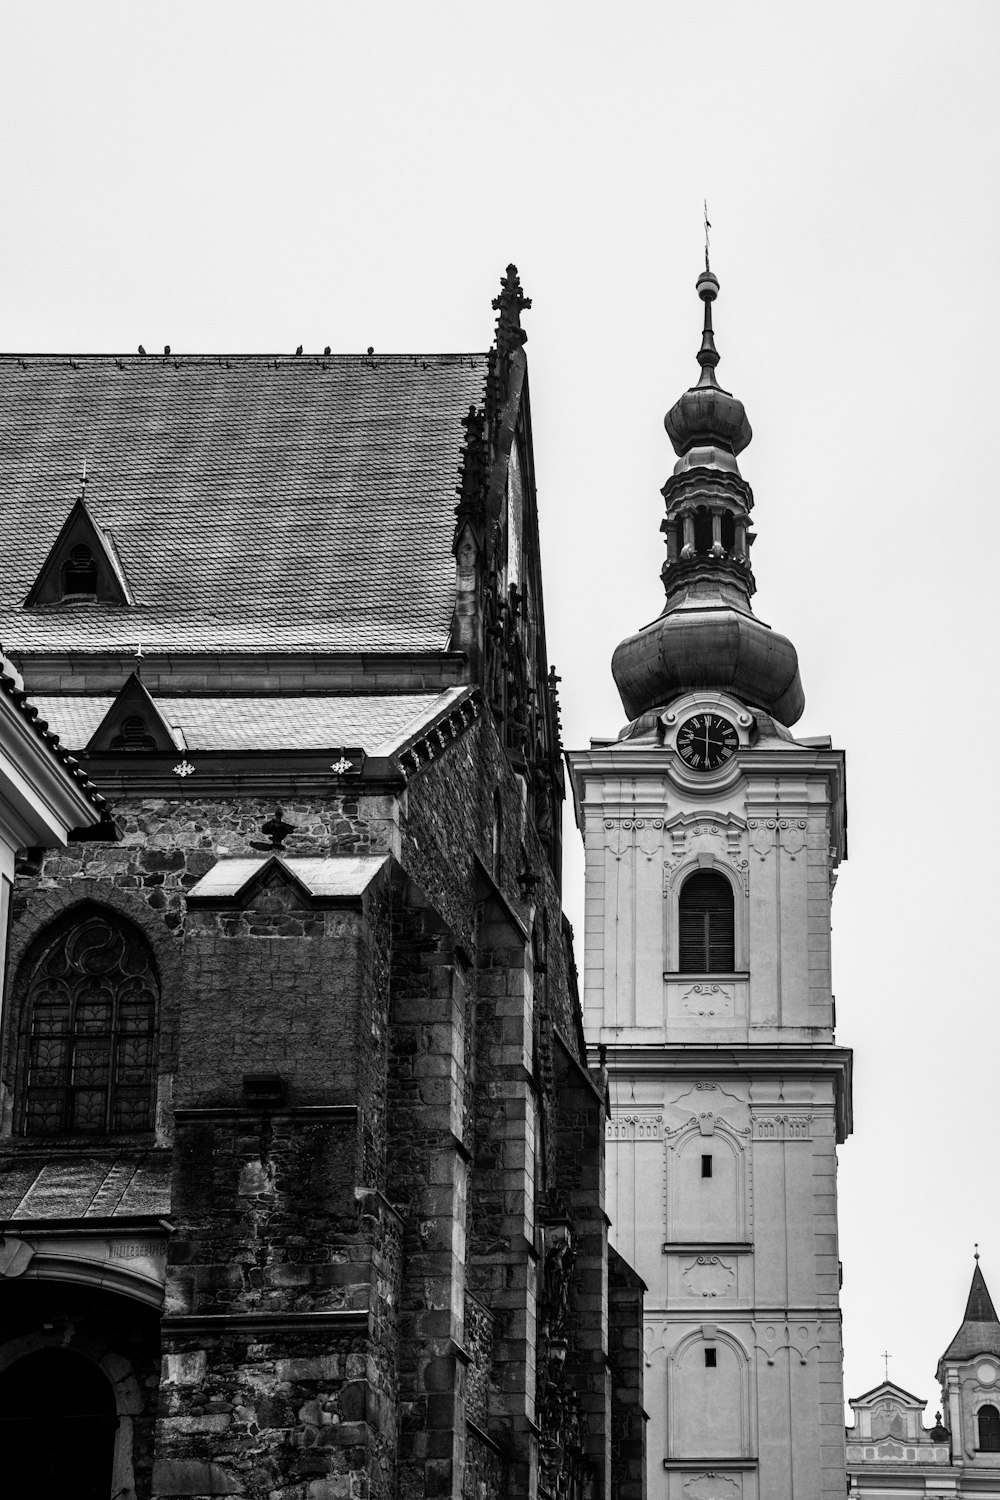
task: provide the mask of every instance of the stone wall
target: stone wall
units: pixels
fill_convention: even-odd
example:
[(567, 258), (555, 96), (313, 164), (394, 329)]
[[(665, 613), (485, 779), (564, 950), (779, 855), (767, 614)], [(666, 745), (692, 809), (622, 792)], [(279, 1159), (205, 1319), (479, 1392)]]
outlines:
[(643, 1297), (645, 1286), (641, 1279), (614, 1249), (610, 1249), (608, 1265), (609, 1291), (609, 1366), (612, 1382), (611, 1500), (646, 1500), (645, 1432), (647, 1419), (643, 1407)]
[[(123, 837), (118, 844), (86, 843), (25, 860), (16, 896), (13, 964), (30, 958), (50, 922), (91, 900), (134, 922), (151, 945), (162, 983), (158, 1144), (172, 1148), (171, 1215), (154, 1497), (230, 1494), (258, 1500), (408, 1500), (431, 1493), (471, 1500), (536, 1493), (540, 1412), (536, 1387), (545, 1223), (561, 1212), (572, 1219), (577, 1255), (566, 1285), (568, 1369), (576, 1385), (574, 1481), (606, 1488), (607, 1393), (601, 1099), (581, 1066), (579, 1019), (555, 880), (490, 717), (484, 715), (415, 772), (397, 800), (356, 787), (321, 802), (282, 800), (283, 855), (385, 853), (386, 867), (351, 907), (315, 904), (275, 869), (248, 897), (189, 907), (186, 894), (219, 859), (274, 852), (263, 826), (276, 818), (273, 800), (125, 799), (112, 809)], [(11, 1137), (22, 977), (15, 977), (7, 1014), (5, 1129)], [(254, 1100), (251, 1075), (262, 1076), (274, 1097)], [(496, 801), (503, 839), (493, 852)], [(549, 1451), (564, 1438), (543, 1431)]]

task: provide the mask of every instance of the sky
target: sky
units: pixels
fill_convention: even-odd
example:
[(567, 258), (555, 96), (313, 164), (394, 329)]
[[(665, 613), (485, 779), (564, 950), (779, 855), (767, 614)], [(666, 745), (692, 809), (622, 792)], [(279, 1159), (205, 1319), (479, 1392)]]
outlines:
[[(797, 733), (830, 735), (847, 753), (851, 848), (833, 903), (838, 1040), (855, 1049), (855, 1134), (841, 1151), (840, 1188), (846, 1392), (859, 1395), (888, 1373), (936, 1409), (935, 1363), (961, 1320), (978, 1240), (987, 1281), (1000, 1297), (1000, 1200), (991, 1152), (999, 1146), (998, 855), (990, 846), (1000, 733), (995, 586), (1000, 530), (996, 473), (1000, 217), (1000, 9), (995, 0), (659, 3), (308, 3), (1, 0), (0, 14), (0, 344), (7, 351), (287, 351), (434, 351), (486, 349), (492, 337), (491, 299), (510, 260), (535, 304), (525, 316), (551, 659), (560, 672), (566, 746), (617, 733), (625, 719), (608, 666), (615, 644), (662, 608), (661, 487), (673, 463), (661, 416), (697, 374), (703, 199), (710, 209), (720, 382), (743, 398), (756, 436), (739, 463), (755, 494), (757, 614), (796, 642), (808, 702)], [(569, 828), (566, 903), (582, 946), (582, 858)]]

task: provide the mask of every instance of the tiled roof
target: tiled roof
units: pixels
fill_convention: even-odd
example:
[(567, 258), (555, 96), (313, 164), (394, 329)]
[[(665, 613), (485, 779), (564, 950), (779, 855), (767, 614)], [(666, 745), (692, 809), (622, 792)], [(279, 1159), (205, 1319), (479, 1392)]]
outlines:
[[(188, 750), (323, 750), (351, 746), (362, 747), (368, 755), (389, 756), (470, 690), (455, 686), (438, 693), (388, 695), (210, 698), (156, 697), (155, 705), (168, 725), (182, 732)], [(72, 749), (83, 750), (115, 701), (111, 696), (38, 696), (34, 699), (40, 714)]]
[[(293, 649), (343, 651), (442, 650), (447, 644), (454, 600), (454, 511), (466, 412), (483, 401), (486, 358), (478, 355), (224, 357), (0, 356), (0, 460), (3, 474), (4, 566), (0, 580), (0, 640), (8, 650), (87, 650), (135, 646), (181, 650)], [(87, 507), (97, 524), (110, 533), (136, 601), (134, 607), (89, 603), (21, 608), (77, 496), (83, 457), (88, 464)]]
[(170, 1206), (169, 1153), (153, 1150), (132, 1158), (109, 1154), (59, 1156), (54, 1147), (52, 1156), (42, 1164), (30, 1158), (7, 1159), (0, 1171), (0, 1220), (14, 1221), (23, 1220), (123, 1217), (167, 1214)]
[(272, 861), (295, 877), (311, 895), (321, 897), (349, 897), (362, 895), (375, 876), (386, 865), (386, 855), (311, 857), (298, 857), (282, 855), (256, 858), (221, 859), (187, 892), (188, 899), (235, 896)]
[(1000, 1355), (1000, 1324), (977, 1259), (963, 1323), (943, 1355), (940, 1364), (947, 1360), (964, 1360), (982, 1354)]
[(60, 763), (66, 776), (76, 782), (97, 813), (105, 808), (106, 800), (91, 781), (84, 770), (61, 742), (59, 734), (46, 721), (37, 704), (28, 698), (23, 689), (23, 680), (7, 657), (0, 650), (0, 689), (7, 694), (15, 706), (16, 711), (31, 725), (40, 742), (44, 743), (52, 759)]
[(964, 1321), (969, 1322), (977, 1322), (998, 1323), (997, 1314), (991, 1299), (984, 1277), (977, 1259), (973, 1275)]

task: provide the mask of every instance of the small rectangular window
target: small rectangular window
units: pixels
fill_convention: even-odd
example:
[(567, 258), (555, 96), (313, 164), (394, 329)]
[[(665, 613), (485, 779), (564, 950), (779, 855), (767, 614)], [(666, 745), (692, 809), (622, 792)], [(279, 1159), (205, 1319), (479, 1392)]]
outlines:
[(704, 1352), (705, 1356), (705, 1368), (716, 1368), (717, 1364), (717, 1351), (715, 1347), (707, 1347)]
[(713, 1159), (711, 1154), (703, 1154), (701, 1157), (701, 1177), (704, 1179), (712, 1178), (713, 1174)]

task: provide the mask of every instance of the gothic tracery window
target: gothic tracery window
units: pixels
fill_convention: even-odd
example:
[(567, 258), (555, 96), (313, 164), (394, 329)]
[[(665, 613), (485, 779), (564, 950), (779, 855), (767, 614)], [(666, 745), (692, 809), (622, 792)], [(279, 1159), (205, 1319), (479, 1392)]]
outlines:
[(154, 1070), (159, 988), (150, 951), (139, 933), (110, 913), (92, 910), (70, 927), (62, 927), (43, 950), (30, 975), (26, 997), (27, 1052), (23, 1094), (23, 1129), (26, 1134), (133, 1132), (153, 1128)]

